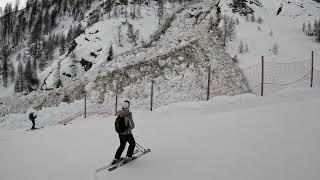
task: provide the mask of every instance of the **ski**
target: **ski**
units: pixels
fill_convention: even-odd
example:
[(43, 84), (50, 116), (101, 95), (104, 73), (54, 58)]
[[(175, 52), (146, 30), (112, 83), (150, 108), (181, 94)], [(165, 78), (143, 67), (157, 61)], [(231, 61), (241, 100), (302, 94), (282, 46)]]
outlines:
[(24, 131), (31, 131), (38, 130), (43, 128), (45, 127), (38, 127), (40, 128), (28, 129)]
[(125, 161), (127, 162), (122, 161), (114, 166), (113, 166), (109, 168), (108, 167), (108, 171), (112, 171), (130, 162), (148, 153), (152, 151), (149, 149), (147, 149), (143, 151), (142, 150), (141, 154), (136, 155), (138, 156), (134, 156), (132, 157), (134, 158), (129, 161)]
[[(96, 173), (100, 173), (99, 172), (109, 168), (118, 164), (122, 162), (123, 162), (123, 158), (122, 158), (119, 160), (120, 161), (114, 164), (110, 163), (101, 167), (96, 170)], [(134, 155), (140, 152), (142, 152), (137, 149), (136, 148), (133, 154)]]

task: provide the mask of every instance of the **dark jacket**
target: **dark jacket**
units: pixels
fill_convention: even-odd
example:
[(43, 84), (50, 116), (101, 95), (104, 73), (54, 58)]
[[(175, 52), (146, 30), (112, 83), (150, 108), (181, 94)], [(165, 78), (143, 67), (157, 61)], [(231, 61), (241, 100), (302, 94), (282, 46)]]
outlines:
[(32, 121), (34, 121), (36, 119), (36, 115), (35, 117), (34, 113), (30, 113), (29, 115), (29, 119)]
[(132, 129), (134, 129), (135, 125), (133, 121), (132, 114), (133, 113), (127, 110), (122, 110), (117, 112), (117, 116), (124, 117), (125, 121), (125, 125), (129, 128), (123, 133), (118, 133), (123, 135), (128, 134), (132, 134)]

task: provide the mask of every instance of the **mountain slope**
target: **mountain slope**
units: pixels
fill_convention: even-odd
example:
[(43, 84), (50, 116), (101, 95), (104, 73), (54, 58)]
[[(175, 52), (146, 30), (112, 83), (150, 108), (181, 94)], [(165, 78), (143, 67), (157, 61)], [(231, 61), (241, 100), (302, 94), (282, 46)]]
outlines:
[[(67, 56), (63, 56), (55, 61), (44, 73), (43, 77), (48, 77), (45, 87), (51, 88), (54, 83), (54, 70), (59, 61), (62, 65), (60, 74), (72, 74), (71, 64), (82, 60), (92, 63), (92, 67), (86, 72), (82, 69), (83, 77), (80, 71), (77, 71), (78, 78), (69, 78), (63, 75), (65, 87), (56, 90), (33, 93), (16, 101), (10, 100), (4, 100), (5, 104), (1, 107), (6, 114), (16, 112), (26, 111), (30, 106), (25, 105), (31, 102), (31, 106), (39, 111), (42, 107), (55, 106), (66, 99), (70, 102), (83, 98), (83, 90), (86, 88), (88, 97), (93, 103), (101, 103), (112, 112), (115, 87), (115, 83), (121, 81), (120, 92), (120, 98), (126, 98), (130, 100), (135, 100), (134, 109), (145, 109), (149, 104), (149, 90), (144, 87), (150, 86), (151, 80), (155, 80), (155, 101), (157, 106), (171, 102), (192, 101), (197, 101), (206, 99), (208, 69), (211, 65), (211, 75), (210, 96), (240, 94), (249, 91), (246, 81), (236, 63), (234, 63), (229, 55), (225, 53), (217, 42), (215, 30), (209, 32), (209, 19), (216, 16), (216, 2), (206, 1), (201, 2), (195, 1), (177, 7), (164, 21), (162, 27), (154, 33), (151, 39), (143, 46), (124, 53), (115, 54), (113, 61), (106, 62), (106, 47), (109, 29), (104, 24), (112, 22), (107, 18), (108, 14), (103, 15), (104, 19), (87, 28), (85, 32), (75, 40), (77, 44), (72, 52)], [(91, 52), (96, 52), (97, 58), (91, 57)], [(130, 20), (121, 23), (126, 25)], [(106, 41), (100, 42), (99, 38)], [(99, 51), (102, 47), (105, 51)], [(146, 24), (150, 20), (146, 19)]]
[[(311, 59), (311, 50), (315, 51), (315, 65), (319, 67), (320, 55), (317, 51), (320, 46), (320, 44), (316, 42), (314, 37), (306, 36), (302, 29), (303, 23), (311, 23), (313, 27), (314, 21), (320, 19), (320, 3), (318, 3), (313, 0), (285, 0), (281, 1), (277, 0), (268, 0), (248, 1), (247, 5), (253, 10), (254, 22), (252, 22), (252, 14), (248, 14), (247, 16), (240, 16), (239, 13), (233, 13), (229, 5), (232, 1), (228, 0), (227, 1), (223, 1), (218, 5), (221, 7), (222, 15), (226, 15), (239, 20), (239, 25), (237, 25), (235, 35), (236, 39), (228, 43), (227, 50), (231, 56), (238, 55), (240, 66), (244, 68), (257, 63), (261, 62), (261, 56), (265, 56), (266, 61), (281, 62), (293, 62)], [(239, 49), (241, 41), (243, 42), (244, 46), (247, 45), (249, 51), (246, 53), (239, 53)], [(278, 46), (278, 50), (277, 54), (273, 54), (273, 48), (275, 44)], [(258, 18), (261, 18), (262, 22), (258, 23)], [(250, 3), (248, 2), (259, 2), (257, 3)]]

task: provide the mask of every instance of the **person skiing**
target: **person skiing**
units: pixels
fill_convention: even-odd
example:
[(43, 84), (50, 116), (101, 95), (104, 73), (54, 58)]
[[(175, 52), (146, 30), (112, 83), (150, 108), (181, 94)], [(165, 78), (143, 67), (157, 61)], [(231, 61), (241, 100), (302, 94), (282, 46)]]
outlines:
[(32, 123), (32, 125), (31, 130), (37, 129), (35, 127), (35, 120), (37, 116), (34, 112), (31, 112), (29, 115), (29, 119)]
[(126, 157), (125, 156), (124, 161), (128, 161), (132, 160), (133, 156), (134, 149), (136, 144), (132, 133), (132, 129), (134, 129), (135, 125), (132, 116), (132, 112), (129, 110), (130, 106), (130, 102), (127, 100), (125, 100), (122, 106), (122, 110), (118, 111), (116, 115), (124, 119), (124, 123), (126, 128), (124, 131), (125, 132), (118, 132), (119, 139), (120, 141), (120, 145), (116, 152), (114, 160), (112, 162), (113, 165), (121, 160), (121, 155), (125, 149), (126, 143), (127, 141), (129, 144), (129, 146)]

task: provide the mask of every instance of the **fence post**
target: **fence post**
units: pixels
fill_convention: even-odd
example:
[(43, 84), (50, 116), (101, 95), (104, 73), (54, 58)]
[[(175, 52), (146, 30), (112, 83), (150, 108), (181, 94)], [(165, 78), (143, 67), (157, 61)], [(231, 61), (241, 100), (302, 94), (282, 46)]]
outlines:
[(311, 60), (311, 80), (310, 87), (313, 87), (313, 78), (314, 64), (314, 53), (312, 50), (311, 57), (312, 57)]
[(115, 109), (115, 116), (117, 113), (118, 99), (118, 82), (116, 85), (116, 96)]
[(84, 90), (84, 118), (86, 118), (87, 117), (86, 112), (87, 111), (86, 108), (87, 110), (86, 106), (87, 102), (86, 104), (86, 90)]
[(263, 61), (261, 61), (262, 65), (261, 69), (262, 67), (261, 71), (262, 75), (261, 73), (261, 96), (263, 96), (264, 91), (263, 93), (264, 90), (264, 56), (263, 55), (261, 60)]
[(154, 83), (152, 79), (151, 84), (151, 98), (150, 107), (150, 111), (154, 110), (153, 109), (153, 87)]
[(208, 72), (208, 80), (207, 93), (207, 102), (209, 100), (210, 96), (210, 84), (211, 72), (211, 68), (209, 65)]

